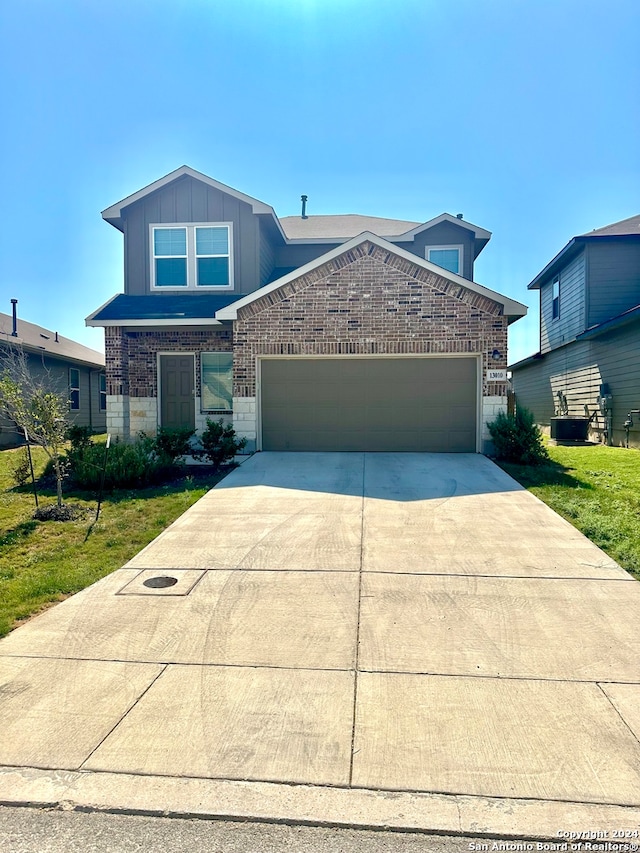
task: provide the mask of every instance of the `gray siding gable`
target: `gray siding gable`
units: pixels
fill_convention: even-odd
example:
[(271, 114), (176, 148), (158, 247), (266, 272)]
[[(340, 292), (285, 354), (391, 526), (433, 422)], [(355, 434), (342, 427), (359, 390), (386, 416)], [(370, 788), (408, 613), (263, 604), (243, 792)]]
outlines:
[(150, 225), (156, 224), (211, 222), (231, 222), (233, 227), (233, 260), (235, 293), (242, 294), (250, 292), (259, 286), (259, 241), (258, 218), (253, 212), (249, 204), (233, 196), (189, 176), (184, 176), (133, 203), (122, 212), (125, 244), (125, 293), (132, 295), (144, 295), (151, 292)]

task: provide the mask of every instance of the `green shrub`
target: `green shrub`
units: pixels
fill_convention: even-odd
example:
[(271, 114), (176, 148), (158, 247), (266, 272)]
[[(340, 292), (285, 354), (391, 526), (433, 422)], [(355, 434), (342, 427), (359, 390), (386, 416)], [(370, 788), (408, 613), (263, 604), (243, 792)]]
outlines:
[(534, 421), (533, 415), (526, 407), (518, 406), (515, 415), (499, 413), (495, 420), (487, 425), (492, 438), (497, 459), (520, 464), (533, 465), (543, 464), (549, 459), (547, 451), (543, 444), (542, 434)]
[(205, 459), (213, 465), (214, 471), (218, 471), (224, 464), (230, 462), (246, 445), (246, 438), (237, 439), (234, 428), (230, 424), (224, 425), (222, 419), (215, 421), (207, 418), (207, 427), (200, 436), (201, 448), (193, 451), (194, 458)]
[(14, 483), (18, 486), (24, 486), (31, 478), (31, 470), (27, 448), (23, 446), (15, 455), (12, 461), (11, 470), (11, 475)]
[(106, 452), (107, 454), (104, 487), (107, 491), (126, 488), (138, 488), (159, 483), (174, 476), (177, 471), (177, 466), (165, 456), (157, 452), (154, 439), (144, 436), (132, 443), (122, 443), (116, 439), (107, 451), (105, 444), (91, 444), (76, 451), (70, 450), (67, 456), (70, 478), (75, 486), (81, 489), (97, 491), (100, 485)]
[(87, 448), (91, 443), (91, 438), (92, 432), (90, 427), (75, 425), (68, 426), (66, 433), (66, 438), (70, 443), (73, 451), (78, 451)]
[(160, 427), (155, 438), (155, 448), (158, 454), (173, 462), (183, 456), (191, 454), (192, 450), (190, 440), (195, 435), (195, 430), (187, 428), (177, 428), (173, 429)]

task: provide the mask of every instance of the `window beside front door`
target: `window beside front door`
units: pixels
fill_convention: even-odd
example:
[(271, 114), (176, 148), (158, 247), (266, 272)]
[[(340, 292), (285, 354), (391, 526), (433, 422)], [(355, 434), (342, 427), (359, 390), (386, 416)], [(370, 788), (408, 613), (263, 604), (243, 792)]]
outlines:
[(232, 223), (215, 223), (187, 225), (151, 225), (151, 284), (153, 289), (176, 289), (199, 290), (203, 288), (211, 288), (229, 290), (233, 289), (232, 236)]
[(231, 412), (232, 408), (233, 383), (232, 368), (233, 355), (229, 352), (209, 352), (201, 354), (201, 405), (202, 411)]
[(426, 248), (426, 258), (431, 262), (451, 272), (462, 275), (462, 266), (463, 246), (430, 246)]

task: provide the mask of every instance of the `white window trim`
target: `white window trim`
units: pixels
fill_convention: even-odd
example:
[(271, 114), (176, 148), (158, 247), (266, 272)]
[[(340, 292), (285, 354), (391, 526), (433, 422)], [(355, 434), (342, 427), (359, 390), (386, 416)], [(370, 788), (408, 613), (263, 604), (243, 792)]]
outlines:
[[(233, 237), (233, 222), (205, 222), (187, 223), (177, 222), (175, 223), (153, 223), (149, 225), (150, 278), (152, 291), (163, 292), (205, 291), (224, 292), (234, 290)], [(205, 228), (226, 227), (228, 231), (229, 263), (229, 285), (197, 285), (197, 262), (195, 233), (197, 228)], [(157, 286), (155, 281), (156, 273), (154, 242), (154, 233), (156, 229), (179, 229), (180, 227), (186, 229), (187, 258), (187, 286)], [(203, 255), (199, 257), (226, 257), (226, 255)]]
[[(447, 250), (458, 250), (459, 268), (457, 273), (452, 273), (463, 277), (464, 265), (464, 246), (461, 244), (449, 244), (447, 245), (429, 245), (425, 246), (425, 259), (434, 265), (439, 266), (435, 261), (431, 261), (430, 256), (430, 251)], [(439, 268), (444, 269), (448, 272), (452, 272), (443, 267)]]
[(201, 351), (199, 356), (200, 366), (200, 381), (201, 385), (200, 404), (200, 408), (201, 414), (213, 413), (224, 414), (229, 414), (233, 413), (233, 383), (232, 386), (232, 394), (228, 409), (218, 408), (206, 408), (204, 405), (204, 382), (203, 371), (204, 373), (202, 358), (203, 355), (226, 355), (232, 357), (232, 364), (231, 368), (232, 376), (232, 384), (233, 382), (233, 355), (232, 351), (212, 350)]

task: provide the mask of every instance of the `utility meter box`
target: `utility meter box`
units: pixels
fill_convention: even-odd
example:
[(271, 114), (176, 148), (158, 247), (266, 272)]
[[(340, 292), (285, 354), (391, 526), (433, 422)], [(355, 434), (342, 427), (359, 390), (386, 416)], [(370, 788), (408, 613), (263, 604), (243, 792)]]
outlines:
[(598, 397), (599, 408), (601, 413), (604, 414), (612, 409), (612, 394), (605, 394)]

